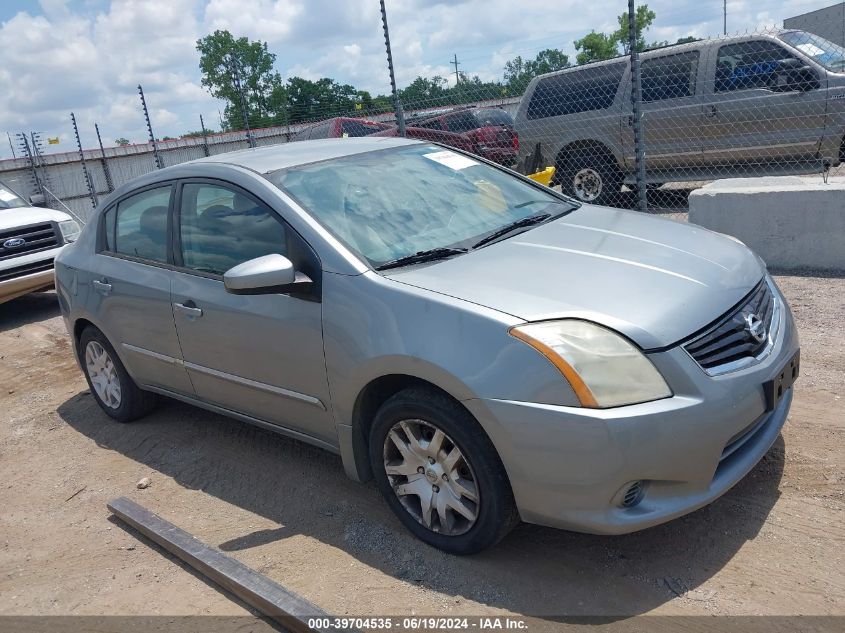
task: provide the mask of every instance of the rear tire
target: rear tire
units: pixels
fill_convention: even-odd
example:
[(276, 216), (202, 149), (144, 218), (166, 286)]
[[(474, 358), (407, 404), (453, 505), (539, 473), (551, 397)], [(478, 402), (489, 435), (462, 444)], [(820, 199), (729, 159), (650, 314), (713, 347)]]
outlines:
[(613, 158), (606, 154), (592, 150), (580, 150), (579, 155), (567, 157), (561, 167), (561, 174), (560, 179), (562, 192), (584, 203), (600, 205), (618, 205), (621, 200), (622, 175)]
[(103, 411), (118, 422), (125, 423), (131, 422), (148, 414), (155, 408), (158, 399), (155, 394), (141, 390), (131, 378), (111, 344), (100, 330), (89, 325), (81, 334), (78, 347), (79, 360), (92, 394)]
[(474, 554), (497, 543), (520, 521), (505, 470), (492, 443), (475, 419), (458, 403), (444, 394), (433, 389), (414, 387), (402, 391), (389, 398), (377, 412), (369, 436), (370, 459), (378, 486), (391, 508), (404, 525), (419, 539), (446, 552), (462, 555)]

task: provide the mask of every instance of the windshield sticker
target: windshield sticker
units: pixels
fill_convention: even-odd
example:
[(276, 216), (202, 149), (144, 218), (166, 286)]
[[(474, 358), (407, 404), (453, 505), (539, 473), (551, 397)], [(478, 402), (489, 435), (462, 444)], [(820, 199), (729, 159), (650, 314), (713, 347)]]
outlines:
[(802, 43), (795, 46), (795, 47), (810, 56), (813, 57), (823, 54), (824, 50), (818, 47), (811, 43)]
[(457, 153), (446, 150), (422, 155), (424, 157), (444, 165), (454, 170), (460, 170), (480, 164), (476, 161)]
[(0, 201), (9, 202), (17, 199), (17, 196), (4, 189), (0, 188)]

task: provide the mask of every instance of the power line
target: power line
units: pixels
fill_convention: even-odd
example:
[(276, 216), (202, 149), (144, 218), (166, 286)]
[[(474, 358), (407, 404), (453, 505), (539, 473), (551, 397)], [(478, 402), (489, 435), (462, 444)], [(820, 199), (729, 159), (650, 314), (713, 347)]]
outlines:
[(449, 63), (453, 65), (454, 65), (455, 69), (456, 83), (456, 85), (460, 82), (458, 68), (459, 64), (456, 53), (455, 55), (454, 53), (454, 61)]

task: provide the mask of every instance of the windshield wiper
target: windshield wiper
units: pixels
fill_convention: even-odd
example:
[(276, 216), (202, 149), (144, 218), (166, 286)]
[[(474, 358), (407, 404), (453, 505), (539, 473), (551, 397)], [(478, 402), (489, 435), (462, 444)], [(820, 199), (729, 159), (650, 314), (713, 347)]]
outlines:
[(550, 213), (542, 213), (522, 218), (504, 226), (483, 238), (473, 245), (474, 249), (490, 243), (520, 228), (529, 227), (547, 220), (552, 217)]
[(448, 247), (440, 247), (421, 251), (389, 261), (376, 267), (376, 270), (383, 270), (400, 267), (412, 264), (438, 260), (447, 258), (456, 255), (466, 253), (468, 249), (464, 248)]

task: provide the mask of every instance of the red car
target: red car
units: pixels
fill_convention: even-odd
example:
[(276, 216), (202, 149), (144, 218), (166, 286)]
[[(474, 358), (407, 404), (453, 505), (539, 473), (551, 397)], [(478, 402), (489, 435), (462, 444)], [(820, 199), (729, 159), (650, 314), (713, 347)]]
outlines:
[(386, 124), (357, 118), (345, 117), (335, 117), (314, 124), (291, 135), (290, 142), (296, 141), (329, 138), (356, 137), (366, 136), (390, 127)]
[(516, 163), (519, 147), (518, 136), (514, 129), (514, 124), (512, 116), (500, 108), (465, 108), (432, 117), (418, 117), (407, 122), (413, 127), (447, 131), (467, 137), (475, 145), (474, 153), (505, 166), (511, 166)]
[[(439, 143), (472, 153), (480, 155), (474, 143), (465, 135), (441, 130), (418, 127), (406, 127), (406, 137), (412, 139), (430, 141)], [(380, 131), (370, 135), (372, 136), (399, 136), (398, 127), (393, 126)]]

